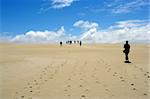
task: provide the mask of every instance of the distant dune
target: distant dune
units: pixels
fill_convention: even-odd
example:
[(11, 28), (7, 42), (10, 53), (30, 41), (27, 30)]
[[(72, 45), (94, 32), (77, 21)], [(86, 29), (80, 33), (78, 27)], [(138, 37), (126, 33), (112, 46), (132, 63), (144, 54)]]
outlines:
[(150, 84), (149, 55), (150, 55), (149, 51), (150, 45), (131, 45), (131, 51), (129, 55), (130, 60), (132, 63), (128, 64), (124, 63), (123, 44), (105, 44), (85, 45), (81, 46), (77, 45), (66, 45), (62, 46), (56, 45), (50, 45), (46, 44), (44, 45), (36, 44), (32, 45), (24, 44), (13, 44), (1, 43), (0, 46), (0, 97), (2, 99), (150, 99)]

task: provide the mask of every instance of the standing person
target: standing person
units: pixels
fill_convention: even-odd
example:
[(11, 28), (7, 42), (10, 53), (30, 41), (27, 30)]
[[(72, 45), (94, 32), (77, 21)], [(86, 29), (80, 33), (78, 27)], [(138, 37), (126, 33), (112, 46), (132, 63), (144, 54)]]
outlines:
[(125, 63), (131, 63), (129, 60), (128, 53), (129, 55), (130, 49), (130, 44), (129, 46), (128, 41), (126, 41), (125, 45), (124, 43), (124, 48), (123, 52), (125, 53)]
[(80, 45), (81, 47), (82, 43), (80, 40)]
[(72, 41), (70, 41), (70, 44), (72, 44)]
[(60, 46), (62, 46), (62, 40), (60, 43)]

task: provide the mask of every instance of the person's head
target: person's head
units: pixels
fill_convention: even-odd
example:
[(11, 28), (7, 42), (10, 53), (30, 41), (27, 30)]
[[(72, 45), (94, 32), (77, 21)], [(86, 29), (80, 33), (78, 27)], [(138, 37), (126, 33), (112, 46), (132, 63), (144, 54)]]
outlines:
[(126, 44), (128, 44), (128, 41), (126, 41)]

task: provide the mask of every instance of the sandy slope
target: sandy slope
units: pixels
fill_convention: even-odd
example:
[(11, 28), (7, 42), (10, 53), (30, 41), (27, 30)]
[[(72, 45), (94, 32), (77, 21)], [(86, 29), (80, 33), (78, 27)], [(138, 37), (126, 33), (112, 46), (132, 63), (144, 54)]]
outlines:
[(150, 77), (148, 58), (149, 54), (148, 51), (149, 47), (145, 45), (131, 45), (130, 59), (133, 63), (127, 64), (123, 63), (124, 59), (124, 56), (122, 52), (122, 45), (85, 45), (81, 47), (73, 45), (69, 46), (65, 46), (61, 47), (56, 45), (27, 45), (5, 44), (0, 44), (0, 91), (0, 99), (150, 99), (150, 93), (149, 89)]

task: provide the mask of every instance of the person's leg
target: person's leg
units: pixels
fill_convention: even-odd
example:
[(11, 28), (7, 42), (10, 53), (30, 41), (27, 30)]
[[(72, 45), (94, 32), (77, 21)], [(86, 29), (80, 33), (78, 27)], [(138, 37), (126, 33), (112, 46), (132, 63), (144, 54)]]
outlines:
[(127, 58), (128, 62), (129, 60), (128, 54), (130, 53), (127, 53)]
[(129, 60), (128, 55), (128, 53), (125, 53), (125, 60), (128, 61)]

